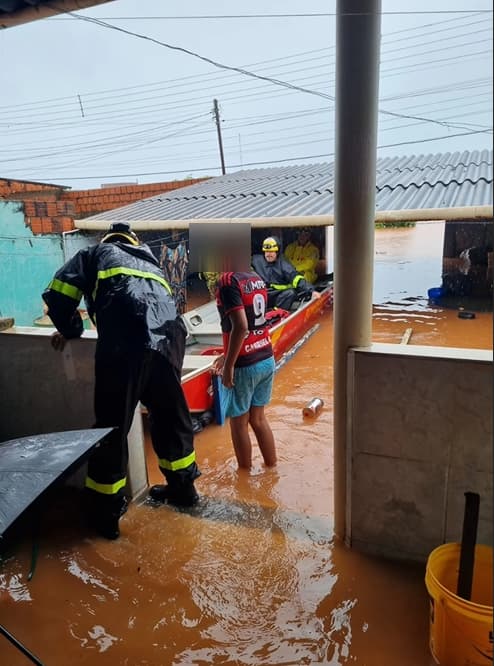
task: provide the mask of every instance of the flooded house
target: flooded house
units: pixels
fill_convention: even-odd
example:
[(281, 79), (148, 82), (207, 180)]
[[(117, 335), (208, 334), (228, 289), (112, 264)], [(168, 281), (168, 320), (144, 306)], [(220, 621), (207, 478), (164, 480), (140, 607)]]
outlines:
[[(2, 274), (1, 316), (16, 318), (16, 298), (28, 300), (65, 257), (117, 219), (130, 220), (138, 234), (185, 228), (193, 221), (249, 221), (253, 229), (288, 230), (298, 225), (321, 230), (336, 224), (333, 242), (326, 229), (320, 239), (322, 257), (334, 259), (335, 296), (333, 314), (321, 337), (308, 341), (307, 355), (326, 372), (315, 385), (307, 367), (286, 365), (272, 406), (283, 448), (282, 462), (272, 475), (258, 465), (248, 477), (237, 474), (228, 455), (228, 443), (217, 426), (201, 434), (204, 502), (196, 513), (154, 509), (139, 501), (149, 482), (145, 426), (138, 411), (131, 431), (130, 492), (136, 499), (126, 518), (124, 537), (112, 544), (81, 534), (74, 494), (58, 494), (19, 537), (20, 549), (5, 556), (0, 573), (0, 656), (12, 666), (22, 665), (28, 647), (54, 666), (75, 662), (134, 666), (180, 664), (340, 664), (349, 662), (409, 666), (431, 663), (427, 644), (429, 600), (423, 586), (425, 560), (440, 543), (460, 541), (464, 493), (471, 490), (481, 496), (478, 543), (492, 545), (492, 349), (373, 342), (371, 322), (374, 222), (451, 220), (492, 226), (492, 156), (490, 151), (399, 158), (373, 163), (375, 131), (377, 91), (378, 22), (368, 15), (359, 18), (372, 40), (360, 40), (353, 23), (340, 17), (339, 36), (353, 48), (339, 51), (341, 145), (337, 148), (334, 191), (330, 166), (320, 180), (307, 176), (279, 179), (275, 191), (259, 176), (255, 188), (234, 174), (188, 187), (183, 199), (161, 195), (75, 222), (76, 233), (33, 231), (23, 201), (0, 201), (1, 250), (10, 259)], [(86, 332), (78, 345), (56, 360), (46, 352), (49, 329), (10, 325), (0, 333), (0, 440), (92, 427), (94, 330)], [(327, 393), (329, 409), (311, 423), (301, 423), (299, 397), (304, 387)], [(240, 187), (238, 202), (265, 201), (275, 208), (253, 209), (244, 217), (229, 206), (237, 197), (224, 193), (229, 179), (232, 188)], [(191, 188), (223, 188), (221, 196), (189, 197)], [(344, 90), (353, 73), (357, 99)], [(372, 183), (371, 188), (351, 188), (352, 174), (359, 183)], [(204, 205), (205, 215), (191, 214), (189, 206)], [(473, 262), (472, 252), (456, 257), (456, 247), (451, 258)], [(128, 214), (135, 205), (139, 219)]]
[[(490, 416), (492, 352), (488, 351), (374, 343), (370, 347), (351, 350), (352, 368), (351, 463), (349, 530), (344, 541), (358, 551), (396, 560), (422, 562), (438, 543), (459, 539), (462, 489), (475, 487), (481, 490), (482, 498), (478, 541), (488, 544), (492, 538), (487, 499), (492, 493), (491, 475), (482, 462), (492, 431)], [(232, 174), (200, 182), (74, 221), (69, 233), (43, 233), (32, 218), (41, 203), (33, 199), (1, 202), (3, 225), (7, 224), (11, 262), (20, 248), (32, 247), (37, 269), (31, 271), (31, 295), (39, 303), (41, 265), (47, 282), (58, 265), (79, 247), (96, 241), (111, 222), (132, 220), (133, 228), (160, 256), (171, 231), (177, 228), (186, 239), (187, 226), (197, 220), (230, 223), (248, 220), (252, 226), (252, 246), (269, 231), (288, 241), (299, 224), (313, 228), (328, 273), (333, 269), (334, 238), (332, 210), (331, 164)], [(89, 330), (71, 357), (57, 361), (45, 353), (50, 328), (34, 326), (42, 313), (36, 312), (27, 323), (0, 334), (2, 373), (2, 440), (43, 432), (89, 427), (92, 419), (92, 358), (95, 333)], [(448, 181), (456, 201), (465, 205), (447, 214), (461, 217), (464, 227), (492, 229), (492, 208), (478, 191), (487, 191), (490, 183), (484, 178), (485, 164), (491, 164), (491, 154), (487, 151), (470, 155), (431, 155), (378, 162), (376, 220), (402, 220), (441, 219), (446, 210), (399, 209), (389, 214), (390, 199), (396, 207), (398, 191), (406, 201), (415, 192), (414, 206), (428, 201), (435, 180)], [(139, 499), (154, 475), (146, 459), (146, 424), (137, 413), (130, 439), (132, 452), (129, 476), (131, 492)], [(246, 501), (246, 488), (220, 508), (209, 488), (205, 515), (216, 521), (216, 512), (243, 525), (246, 505), (240, 507), (229, 502)], [(323, 420), (305, 436), (314, 439), (314, 452), (326, 458), (331, 450), (332, 434)], [(430, 161), (431, 179), (418, 188), (412, 165)], [(0, 302), (2, 314), (13, 316), (33, 308), (13, 308), (6, 299), (17, 294), (4, 289)], [(322, 543), (330, 543), (334, 516), (329, 512), (325, 529), (320, 525), (315, 531)], [(472, 200), (470, 181), (475, 164), (480, 164), (476, 194)], [(463, 191), (457, 163), (464, 161), (469, 186)], [(253, 520), (259, 527), (268, 520), (265, 507)], [(202, 441), (212, 441), (217, 425), (201, 434)], [(453, 400), (456, 418), (446, 423), (442, 415), (450, 412)], [(45, 266), (47, 240), (55, 251)], [(308, 346), (317, 354), (321, 346), (320, 337)], [(392, 169), (397, 163), (403, 165), (402, 180)], [(22, 265), (18, 267), (4, 278), (12, 281)], [(132, 513), (128, 519), (129, 528), (137, 529)], [(258, 201), (268, 201), (264, 217)], [(389, 396), (400, 396), (399, 404), (393, 405)], [(389, 173), (395, 176), (395, 187), (389, 186)], [(42, 378), (41, 384), (32, 384), (32, 375)], [(284, 411), (283, 420), (294, 418)], [(204, 217), (196, 217), (198, 205)], [(108, 655), (113, 643), (108, 637)], [(445, 233), (444, 247), (450, 247)]]

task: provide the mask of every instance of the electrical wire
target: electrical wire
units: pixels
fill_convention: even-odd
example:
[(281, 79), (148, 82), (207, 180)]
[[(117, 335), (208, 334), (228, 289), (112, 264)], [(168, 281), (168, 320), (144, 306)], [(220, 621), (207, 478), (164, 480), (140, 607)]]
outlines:
[[(344, 12), (338, 13), (334, 12), (330, 13), (326, 12), (313, 12), (309, 13), (242, 14), (232, 15), (179, 15), (157, 16), (123, 16), (99, 17), (100, 20), (198, 20), (219, 19), (286, 18), (314, 18), (344, 16), (369, 16), (372, 12)], [(494, 10), (484, 9), (469, 9), (467, 10), (412, 10), (390, 11), (381, 11), (381, 15), (442, 15), (479, 13), (486, 14), (492, 14)], [(52, 21), (71, 20), (65, 17), (53, 17), (47, 20)]]
[[(62, 177), (54, 176), (48, 179), (53, 182), (57, 181), (96, 180), (101, 180), (113, 178), (144, 177), (162, 175), (171, 175), (179, 173), (209, 173), (221, 170), (221, 167), (217, 165), (212, 165), (199, 168), (185, 169), (178, 169), (170, 171), (161, 171), (133, 173), (106, 174), (102, 175), (80, 176)], [(324, 153), (320, 154), (299, 156), (292, 156), (288, 158), (268, 160), (239, 164), (227, 164), (228, 169), (239, 168), (243, 169), (248, 166), (257, 166), (290, 162), (294, 163), (304, 160), (334, 157), (334, 153)], [(423, 138), (422, 139), (385, 144), (377, 146), (378, 149), (403, 146), (404, 145), (414, 145), (463, 136), (475, 135), (481, 133), (477, 130), (470, 130), (470, 131), (433, 137)]]
[[(470, 35), (472, 34), (477, 36), (475, 40), (458, 45), (455, 44), (455, 49), (473, 44), (478, 44), (484, 42), (493, 42), (491, 37), (483, 40), (479, 40), (479, 35), (485, 32), (491, 34), (490, 28), (484, 28), (486, 29), (463, 34), (456, 37)], [(401, 56), (394, 56), (393, 61), (406, 59), (419, 56), (451, 49), (453, 45), (449, 42), (447, 46), (442, 47), (419, 53), (408, 54)], [(112, 102), (104, 104), (103, 106), (93, 106), (90, 104), (86, 104), (86, 111), (94, 116), (95, 112), (98, 108), (108, 108), (114, 106), (121, 106), (121, 102), (116, 100), (119, 96), (112, 96)], [(53, 112), (52, 107), (48, 107), (44, 113), (38, 110), (37, 117), (39, 118), (47, 113), (51, 119), (55, 119), (59, 114), (66, 115), (66, 111)], [(187, 85), (187, 91), (191, 92), (190, 85), (181, 82), (174, 86), (166, 85), (166, 99), (168, 100), (177, 94), (171, 94), (170, 91), (173, 87), (178, 88)], [(242, 85), (244, 81), (238, 81), (233, 84), (230, 81), (216, 85), (216, 91), (224, 87), (231, 89), (232, 85)], [(78, 118), (80, 114), (79, 106), (75, 98), (72, 98), (71, 108), (76, 118)], [(211, 85), (192, 89), (192, 92), (199, 92), (203, 90), (211, 91)], [(285, 75), (294, 73), (307, 71), (306, 67), (301, 69), (292, 69), (285, 72)], [(321, 65), (310, 68), (313, 70), (326, 67), (329, 63), (326, 62)], [(141, 97), (138, 101), (148, 101), (154, 99), (154, 97)], [(298, 62), (305, 62), (322, 59), (322, 56), (317, 58), (310, 58)], [(16, 119), (23, 119), (22, 110), (16, 113)], [(401, 47), (390, 52), (402, 51), (409, 46)], [(388, 71), (404, 71), (399, 68), (392, 68)], [(422, 64), (429, 65), (435, 62), (428, 60)], [(128, 101), (126, 106), (128, 114), (129, 106), (132, 102)], [(380, 74), (385, 75), (388, 70), (383, 69)], [(29, 114), (27, 117), (32, 118), (32, 112), (29, 108)], [(418, 63), (414, 63), (408, 67), (416, 67)], [(0, 118), (5, 111), (0, 110)], [(140, 108), (147, 109), (148, 105)], [(461, 54), (455, 57), (463, 57)], [(16, 120), (16, 124), (19, 124), (19, 120)], [(307, 80), (305, 76), (303, 80)]]
[[(186, 54), (212, 65), (218, 68), (236, 72), (244, 75), (250, 77), (271, 83), (292, 90), (322, 97), (334, 102), (335, 98), (331, 95), (292, 84), (273, 77), (269, 77), (252, 72), (244, 68), (227, 65), (193, 51), (184, 47), (173, 45), (155, 38), (122, 28), (93, 17), (80, 15), (70, 11), (66, 12), (61, 8), (54, 7), (62, 12), (84, 21), (134, 37), (145, 40), (166, 48)], [(381, 108), (377, 110), (382, 114), (400, 117), (418, 119), (435, 124), (452, 127), (441, 121), (437, 121), (423, 117), (411, 116), (394, 112), (390, 112)]]
[[(157, 126), (156, 121), (150, 121), (152, 125), (152, 128), (143, 129), (136, 132), (131, 132), (127, 134), (121, 134), (110, 138), (110, 140), (100, 140), (80, 143), (76, 145), (80, 148), (79, 153), (79, 158), (76, 163), (81, 164), (81, 158), (80, 160), (81, 150), (86, 152), (93, 150), (97, 150), (107, 146), (111, 147), (115, 145), (115, 138), (117, 141), (117, 147), (115, 151), (101, 155), (101, 152), (97, 153), (93, 153), (93, 157), (85, 157), (86, 161), (98, 159), (105, 159), (113, 153), (118, 153), (127, 152), (130, 150), (139, 151), (144, 146), (149, 145), (152, 150), (152, 144), (166, 140), (171, 137), (163, 136), (155, 137), (155, 131), (160, 129), (163, 130), (163, 126)], [(382, 120), (390, 120), (404, 118), (418, 122), (413, 122), (406, 125), (400, 125), (393, 127), (387, 127), (384, 131), (388, 131), (397, 130), (403, 127), (407, 127), (419, 124), (420, 123), (427, 123), (438, 124), (444, 127), (469, 130), (464, 133), (458, 134), (449, 134), (448, 137), (453, 136), (464, 136), (470, 134), (476, 134), (482, 132), (490, 132), (492, 129), (485, 127), (483, 128), (479, 127), (472, 131), (472, 126), (477, 125), (474, 123), (464, 123), (463, 125), (453, 122), (448, 122), (451, 120), (458, 120), (462, 115), (457, 115), (452, 117), (440, 119), (429, 118), (417, 115), (405, 114), (400, 112), (404, 109), (395, 110), (397, 111), (385, 109), (384, 113), (389, 117)], [(292, 88), (298, 89), (298, 86), (294, 86), (293, 82), (280, 82), (276, 79), (271, 79), (271, 77), (263, 77), (257, 74), (250, 72), (246, 72), (249, 76), (260, 79), (267, 82), (276, 82), (281, 83), (281, 86), (287, 88), (286, 84), (288, 84), (289, 88), (278, 94), (290, 94)], [(56, 153), (42, 154), (38, 156), (25, 156), (14, 161), (21, 161), (24, 159), (48, 159), (56, 154), (63, 155), (71, 152), (60, 150)], [(404, 60), (423, 55), (430, 55), (431, 52), (437, 53), (436, 52), (444, 50), (442, 47), (431, 51), (427, 51), (423, 53), (413, 53), (395, 57), (394, 60)], [(231, 104), (240, 103), (242, 98), (244, 99), (253, 96), (260, 97), (259, 93), (252, 93), (245, 95), (234, 95), (228, 100)], [(302, 91), (310, 93), (330, 100), (334, 98), (322, 91), (311, 91), (305, 88), (300, 87)], [(232, 68), (227, 65), (223, 65), (220, 63), (216, 63), (212, 61), (217, 67), (227, 70), (239, 71), (237, 72), (245, 76), (244, 68)], [(402, 69), (394, 67), (388, 70), (390, 75), (394, 75), (393, 72), (403, 72), (407, 67), (409, 68), (413, 67), (416, 72), (418, 64), (414, 63), (406, 66)], [(120, 117), (126, 122), (129, 123), (129, 116), (124, 114), (120, 116), (113, 117), (113, 123)], [(415, 28), (408, 28), (403, 31), (397, 31), (391, 34), (396, 34), (400, 32), (423, 29), (426, 26), (419, 26)], [(461, 28), (463, 26), (456, 25), (452, 26), (450, 25), (446, 28), (442, 28), (443, 31)], [(145, 106), (147, 107), (142, 109), (142, 114), (149, 116), (150, 112), (149, 104)], [(250, 152), (254, 152), (252, 146), (256, 143), (251, 141), (251, 144), (244, 147), (244, 149)], [(136, 36), (147, 40), (147, 36), (143, 36), (136, 33), (132, 33), (129, 31), (123, 31), (134, 36)], [(141, 142), (131, 142), (133, 141), (132, 137), (137, 138), (137, 136), (142, 136), (145, 140)], [(332, 49), (325, 49), (323, 50), (315, 50), (311, 52), (303, 52), (306, 54), (313, 54), (322, 51), (326, 52)], [(468, 14), (469, 19), (471, 17), (475, 17), (474, 10), (470, 10), (464, 14)], [(160, 42), (161, 45), (171, 48), (175, 48), (178, 50), (185, 50), (180, 47), (171, 47), (170, 45)], [(402, 96), (394, 96), (395, 99), (404, 99), (411, 95), (407, 93)], [(421, 64), (421, 66), (429, 66), (435, 62), (430, 60)], [(230, 124), (229, 131), (233, 131), (240, 128), (237, 126)], [(399, 144), (392, 144), (395, 145), (408, 145), (411, 143), (418, 143), (418, 141), (407, 142), (409, 141)], [(469, 32), (462, 35), (456, 35), (452, 38), (464, 37), (473, 33)], [(456, 45), (462, 48), (469, 46), (472, 42)], [(305, 68), (292, 70), (293, 73), (307, 71)], [(444, 101), (438, 100), (435, 104), (443, 104), (441, 111), (444, 111)], [(275, 96), (273, 95), (262, 95), (264, 100)], [(456, 84), (449, 84), (449, 90), (454, 90)], [(448, 21), (442, 21), (437, 23), (449, 23), (455, 20), (450, 18)], [(123, 32), (121, 30), (114, 26), (109, 25), (105, 26)], [(313, 62), (318, 60), (319, 58), (316, 57), (312, 58), (306, 59)], [(420, 33), (411, 37), (414, 39), (420, 39)], [(423, 139), (428, 141), (435, 140), (439, 140), (439, 137), (435, 138)], [(193, 52), (189, 52), (196, 57), (203, 58), (203, 57)], [(395, 49), (394, 51), (403, 51), (403, 45), (400, 45), (400, 49)], [(307, 83), (308, 77), (305, 75), (302, 82)], [(423, 95), (429, 94), (434, 94), (434, 90), (433, 92), (422, 92)], [(101, 123), (103, 122), (103, 118), (98, 118), (96, 122)], [(482, 41), (490, 41), (488, 40), (477, 40), (474, 40), (476, 44)], [(190, 172), (193, 170), (185, 169), (181, 173)], [(446, 62), (451, 63), (453, 58), (448, 58)], [(465, 59), (465, 56), (461, 55), (455, 57)], [(227, 83), (229, 90), (232, 86), (232, 83)], [(296, 143), (288, 145), (305, 145)], [(132, 107), (132, 112), (135, 113), (136, 109)], [(200, 134), (208, 131), (209, 130), (204, 130), (198, 134)], [(448, 89), (447, 87), (443, 86), (443, 91)], [(100, 132), (105, 132), (105, 130), (101, 128)], [(61, 128), (59, 123), (56, 129)], [(297, 57), (296, 53), (292, 58), (292, 59)], [(281, 136), (279, 132), (281, 132), (278, 129), (278, 136)], [(201, 81), (203, 81), (205, 77), (201, 77)], [(327, 85), (327, 79), (323, 82)], [(229, 140), (225, 133), (225, 139)], [(46, 166), (43, 168), (51, 168), (50, 166)], [(328, 65), (321, 65), (321, 68)], [(196, 133), (193, 131), (190, 136)], [(73, 144), (66, 144), (69, 147)], [(480, 111), (478, 113), (484, 113), (486, 112)], [(135, 114), (136, 119), (139, 114)], [(417, 45), (412, 46), (416, 49)], [(230, 74), (225, 75), (231, 77), (231, 74)], [(433, 26), (438, 24), (429, 24)], [(157, 84), (148, 84), (152, 86)], [(474, 33), (477, 34), (482, 30)], [(198, 99), (195, 97), (194, 102)], [(401, 40), (393, 40), (397, 42)], [(313, 80), (317, 79), (313, 76)], [(130, 87), (134, 89), (138, 87)], [(104, 104), (102, 108), (106, 108)], [(108, 118), (108, 114), (106, 114), (107, 120)], [(241, 125), (240, 129), (244, 129)], [(283, 131), (287, 131), (286, 127)], [(297, 138), (296, 134), (293, 138)], [(206, 139), (203, 143), (207, 143)], [(188, 145), (183, 143), (180, 145)], [(66, 181), (70, 179), (62, 179)], [(325, 78), (328, 75), (324, 74)], [(326, 114), (329, 109), (326, 109)], [(133, 154), (138, 155), (138, 152)], [(87, 17), (80, 17), (85, 19)], [(177, 95), (183, 93), (176, 93)], [(263, 62), (269, 62), (268, 60)], [(216, 78), (220, 78), (218, 75)], [(93, 93), (96, 95), (99, 93)], [(426, 108), (430, 108), (430, 104), (429, 106)], [(2, 111), (0, 108), (0, 114)], [(324, 110), (320, 111), (324, 113)], [(301, 117), (299, 115), (295, 117)], [(256, 124), (255, 122), (250, 124)], [(167, 153), (167, 159), (169, 156)], [(115, 177), (121, 177), (120, 175)], [(60, 163), (58, 166), (61, 167)], [(151, 41), (156, 41), (151, 39)], [(393, 49), (389, 50), (393, 51)], [(279, 139), (277, 139), (278, 143)], [(66, 166), (70, 166), (70, 164)]]
[[(424, 32), (408, 37), (405, 47), (411, 46), (409, 40), (431, 35), (437, 38), (438, 34), (464, 27), (486, 23), (484, 17), (480, 16), (478, 21), (461, 25), (449, 25), (463, 19), (464, 15), (423, 25), (410, 27), (390, 32), (382, 38), (383, 44), (399, 43), (404, 48), (402, 37), (390, 41), (389, 36), (399, 35), (427, 28), (433, 28), (432, 33)], [(232, 75), (211, 73), (213, 74), (190, 75), (175, 79), (114, 89), (109, 89), (97, 92), (86, 92), (82, 94), (84, 98), (108, 93), (114, 99), (115, 93), (127, 90), (134, 90), (159, 85), (167, 85), (167, 91), (174, 82), (183, 82), (183, 85), (189, 85), (191, 79), (209, 80)], [(284, 63), (288, 60), (303, 55), (333, 51), (336, 46), (332, 46), (283, 56), (278, 58), (254, 62), (244, 66), (249, 67), (278, 62)], [(24, 106), (33, 107), (44, 102), (69, 100), (74, 104), (75, 95), (63, 97), (30, 103), (0, 106), (0, 110), (9, 108), (18, 109)], [(478, 14), (469, 12), (469, 17), (473, 18)], [(448, 23), (448, 27), (439, 28), (437, 27)]]

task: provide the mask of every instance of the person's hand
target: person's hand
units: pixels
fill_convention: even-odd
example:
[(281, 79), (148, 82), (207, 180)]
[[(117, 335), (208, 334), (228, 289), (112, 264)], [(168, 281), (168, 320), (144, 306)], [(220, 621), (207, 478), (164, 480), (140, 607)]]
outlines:
[(67, 341), (66, 338), (59, 332), (57, 331), (52, 334), (51, 339), (51, 344), (54, 350), (62, 352), (64, 348)]
[(312, 300), (314, 300), (320, 298), (321, 296), (320, 292), (319, 292), (315, 290), (312, 292), (311, 299)]
[(234, 366), (223, 366), (222, 379), (222, 384), (227, 388), (233, 388), (234, 384)]
[(212, 369), (214, 374), (217, 375), (221, 376), (223, 373), (224, 359), (225, 361), (224, 355), (220, 354), (222, 355), (217, 356), (214, 362)]

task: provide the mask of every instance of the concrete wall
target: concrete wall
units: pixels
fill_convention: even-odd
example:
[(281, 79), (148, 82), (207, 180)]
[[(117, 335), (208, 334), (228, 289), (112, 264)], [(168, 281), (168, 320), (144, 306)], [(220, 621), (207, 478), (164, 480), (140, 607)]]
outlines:
[[(388, 557), (424, 560), (435, 547), (443, 542), (460, 541), (465, 491), (479, 492), (482, 498), (478, 542), (492, 544), (492, 408), (493, 402), (492, 353), (487, 351), (377, 344), (369, 348), (351, 350), (350, 355), (349, 386), (349, 411), (348, 512), (352, 547)], [(92, 427), (93, 423), (93, 383), (95, 332), (87, 330), (81, 339), (70, 343), (62, 354), (52, 351), (49, 341), (52, 329), (15, 327), (0, 333), (0, 441), (33, 434)], [(129, 473), (132, 493), (136, 495), (147, 486), (144, 458), (141, 416), (137, 413), (130, 439)]]
[(389, 557), (424, 561), (432, 550), (443, 542), (461, 542), (465, 491), (479, 492), (481, 498), (478, 543), (492, 544), (492, 414), (493, 400), (492, 351), (375, 344), (370, 347), (350, 351), (349, 376), (349, 452), (347, 486), (349, 502), (347, 506), (351, 545), (361, 550)]
[[(90, 428), (94, 425), (93, 401), (94, 379), (94, 359), (96, 332), (86, 331), (81, 339), (69, 342), (62, 353), (56, 352), (50, 347), (50, 339), (53, 329), (15, 327), (0, 333), (0, 442), (29, 435)], [(129, 437), (129, 488), (132, 495), (137, 495), (148, 485), (145, 464), (141, 413), (137, 410)], [(80, 473), (75, 482), (82, 483)]]
[(24, 219), (24, 203), (12, 201), (0, 201), (0, 317), (14, 317), (17, 325), (31, 327), (37, 318), (43, 315), (43, 303), (41, 294), (57, 270), (64, 262), (64, 256), (71, 257), (77, 250), (94, 242), (79, 232), (64, 237), (60, 234), (47, 234), (40, 236), (35, 235)]

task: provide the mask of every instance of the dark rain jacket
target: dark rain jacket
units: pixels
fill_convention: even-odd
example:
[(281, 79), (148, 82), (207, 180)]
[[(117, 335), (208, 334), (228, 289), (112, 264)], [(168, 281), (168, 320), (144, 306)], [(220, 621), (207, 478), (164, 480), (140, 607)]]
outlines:
[(267, 262), (263, 254), (257, 254), (252, 257), (252, 268), (266, 283), (269, 289), (273, 289), (278, 291), (292, 288), (303, 297), (312, 294), (313, 288), (293, 266), (290, 262), (283, 257), (279, 255), (274, 262)]
[(146, 245), (135, 246), (121, 242), (103, 243), (80, 250), (58, 271), (42, 296), (48, 307), (48, 314), (57, 330), (67, 339), (80, 337), (83, 331), (82, 319), (77, 309), (82, 296), (84, 296), (89, 316), (97, 328), (98, 336), (96, 359), (101, 355), (112, 357), (136, 354), (145, 349), (150, 349), (159, 352), (177, 369), (181, 370), (185, 349), (186, 328), (182, 320), (177, 315), (174, 301), (158, 261)]

